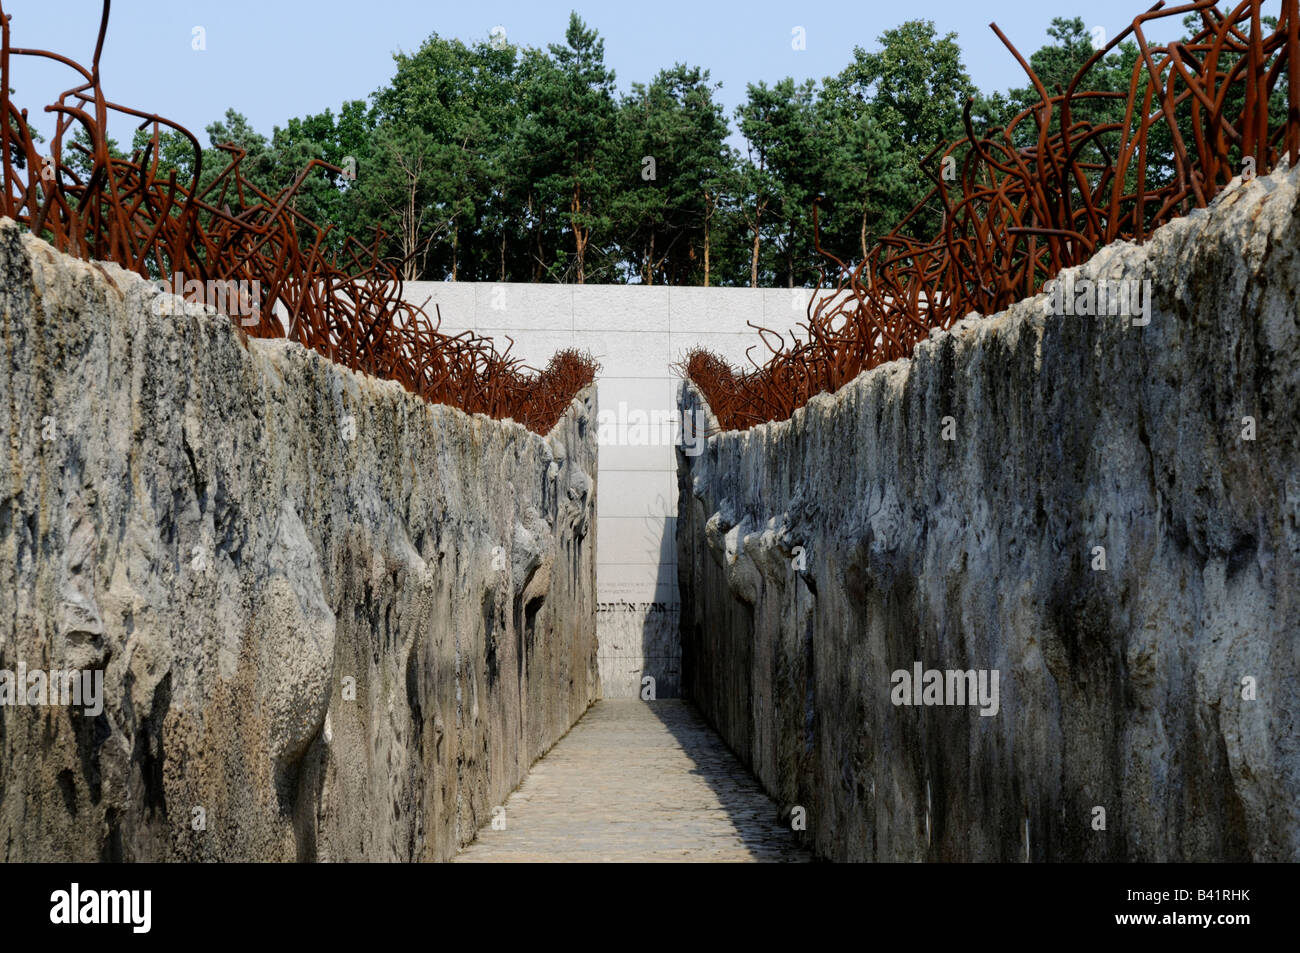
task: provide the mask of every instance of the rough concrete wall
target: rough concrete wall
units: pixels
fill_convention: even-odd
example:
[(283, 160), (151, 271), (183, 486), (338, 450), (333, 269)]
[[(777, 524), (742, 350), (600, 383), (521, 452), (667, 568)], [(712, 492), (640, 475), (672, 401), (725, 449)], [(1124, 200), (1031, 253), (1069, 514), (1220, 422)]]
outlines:
[(4, 327), (0, 406), (0, 669), (103, 670), (105, 706), (97, 716), (75, 707), (0, 706), (0, 854), (6, 860), (442, 860), (469, 841), (536, 760), (599, 696), (595, 635), (595, 397), (589, 388), (548, 436), (416, 399), (396, 385), (349, 372), (294, 344), (240, 340), (227, 319), (165, 296), (160, 303), (181, 314), (153, 315), (154, 289), (136, 275), (63, 257), (6, 222), (0, 223), (0, 301)]
[[(970, 318), (918, 347), (915, 357), (870, 371), (836, 394), (819, 396), (787, 422), (712, 437), (703, 456), (681, 459), (679, 553), (685, 689), (785, 808), (806, 807), (809, 839), (821, 856), (847, 860), (1300, 860), (1300, 308), (1300, 226), (1295, 172), (1236, 187), (1212, 207), (1162, 229), (1143, 246), (1110, 246), (1076, 272), (1079, 277), (1152, 280), (1154, 304), (1149, 326), (1121, 317), (1051, 316), (1041, 295), (988, 319)], [(965, 706), (894, 705), (892, 672), (924, 668), (1000, 671), (1000, 708), (992, 717)], [(1256, 440), (1243, 439), (1245, 417), (1255, 418)]]

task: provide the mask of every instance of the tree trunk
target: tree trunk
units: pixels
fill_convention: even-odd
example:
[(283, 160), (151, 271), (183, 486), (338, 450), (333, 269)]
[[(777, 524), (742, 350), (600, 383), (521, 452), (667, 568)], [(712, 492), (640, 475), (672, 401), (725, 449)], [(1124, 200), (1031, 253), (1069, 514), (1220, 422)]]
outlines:
[(706, 217), (704, 239), (704, 286), (708, 288), (710, 281), (710, 254), (709, 231), (708, 219)]
[(404, 280), (409, 281), (417, 280), (416, 252), (418, 247), (418, 223), (416, 213), (416, 205), (418, 181), (414, 175), (408, 175), (408, 186), (407, 203), (404, 217), (404, 235), (403, 244), (404, 258), (402, 271)]
[(754, 229), (754, 235), (751, 259), (751, 288), (757, 287), (758, 266), (760, 245), (760, 232), (756, 223)]
[(786, 256), (787, 262), (788, 288), (794, 289), (794, 269), (793, 265), (794, 235), (793, 224), (787, 236)]
[(708, 287), (710, 283), (710, 221), (712, 214), (711, 198), (707, 192), (705, 193), (706, 207), (704, 221), (704, 245), (703, 249), (704, 265), (704, 286)]
[[(541, 227), (540, 216), (538, 216), (533, 226), (533, 237), (536, 247), (536, 253), (533, 257), (532, 271), (533, 277), (533, 282), (539, 282), (544, 268), (543, 261), (543, 251), (541, 239)], [(527, 205), (530, 213), (534, 212), (534, 195), (530, 190)], [(530, 219), (535, 217), (530, 214)]]
[[(868, 256), (867, 237), (867, 227), (868, 211), (864, 208), (861, 219), (860, 240), (863, 256), (862, 260), (865, 262)], [(872, 288), (872, 276), (870, 270), (864, 267), (862, 273), (865, 279), (866, 288)]]
[(585, 283), (585, 251), (589, 234), (578, 225), (577, 216), (581, 210), (581, 185), (575, 180), (571, 202), (571, 226), (575, 241), (575, 252), (577, 268), (577, 283), (581, 284)]

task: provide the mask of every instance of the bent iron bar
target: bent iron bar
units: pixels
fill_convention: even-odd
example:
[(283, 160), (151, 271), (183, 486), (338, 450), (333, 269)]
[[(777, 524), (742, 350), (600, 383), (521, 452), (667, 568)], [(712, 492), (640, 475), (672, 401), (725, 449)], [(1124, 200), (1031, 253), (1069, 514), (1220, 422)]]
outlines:
[[(433, 321), (422, 308), (403, 300), (399, 265), (382, 260), (380, 250), (385, 234), (378, 226), (368, 247), (349, 237), (338, 254), (326, 254), (325, 241), (333, 226), (321, 226), (294, 209), (292, 200), (313, 169), (341, 176), (343, 169), (315, 159), (288, 186), (273, 196), (259, 190), (241, 172), (246, 152), (230, 143), (219, 147), (230, 156), (227, 166), (200, 192), (203, 152), (195, 136), (175, 122), (106, 100), (100, 82), (99, 66), (111, 5), (105, 0), (91, 69), (59, 54), (11, 45), (9, 18), (0, 6), (0, 160), (4, 168), (0, 211), (65, 252), (87, 260), (110, 260), (147, 278), (178, 275), (200, 287), (253, 287), (257, 298), (235, 325), (252, 337), (288, 337), (353, 370), (396, 381), (422, 398), (499, 418), (511, 417), (538, 433), (550, 431), (577, 392), (593, 380), (598, 367), (590, 356), (570, 349), (557, 352), (542, 371), (533, 373), (507, 350), (498, 354), (491, 340), (467, 332), (453, 336), (439, 333), (441, 314)], [(62, 63), (82, 79), (45, 109), (57, 117), (48, 155), (37, 150), (26, 112), (10, 100), (10, 65), (12, 56), (41, 57)], [(110, 112), (127, 116), (152, 131), (148, 144), (129, 159), (113, 157), (108, 148), (107, 123)], [(195, 159), (189, 182), (178, 182), (175, 169), (160, 177), (160, 137), (164, 127), (188, 139)], [(64, 145), (87, 156), (91, 172), (84, 180), (64, 162)], [(79, 126), (89, 147), (65, 137)]]
[[(822, 268), (800, 339), (754, 325), (770, 357), (745, 373), (700, 348), (689, 353), (679, 368), (699, 387), (723, 429), (745, 429), (767, 421), (785, 419), (817, 393), (835, 391), (863, 371), (909, 354), (935, 328), (946, 329), (969, 313), (994, 314), (1037, 292), (1063, 269), (1083, 263), (1101, 246), (1117, 240), (1143, 241), (1155, 228), (1195, 208), (1205, 207), (1236, 175), (1265, 174), (1285, 156), (1293, 169), (1300, 154), (1300, 0), (1284, 0), (1276, 28), (1265, 34), (1259, 0), (1244, 0), (1225, 16), (1208, 0), (1167, 8), (1159, 2), (1086, 62), (1065, 91), (1053, 96), (996, 24), (992, 28), (1027, 73), (1041, 100), (983, 138), (976, 135), (967, 102), (964, 139), (932, 151), (920, 164), (934, 184), (923, 200), (853, 269), (815, 245), (839, 275), (835, 289), (822, 295), (827, 270)], [(1086, 90), (1089, 69), (1131, 34), (1140, 50), (1126, 93)], [(1188, 40), (1154, 48), (1145, 40), (1144, 29), (1153, 19), (1199, 14), (1203, 28)], [(1123, 100), (1124, 122), (1096, 123), (1074, 117), (1097, 99)], [(1157, 186), (1149, 181), (1161, 172), (1148, 159), (1148, 144), (1156, 132), (1168, 138), (1172, 167)], [(916, 224), (926, 212), (943, 212), (939, 233), (915, 238)], [(1269, 106), (1285, 75), (1285, 117), (1270, 124)], [(935, 156), (948, 176), (935, 175)]]

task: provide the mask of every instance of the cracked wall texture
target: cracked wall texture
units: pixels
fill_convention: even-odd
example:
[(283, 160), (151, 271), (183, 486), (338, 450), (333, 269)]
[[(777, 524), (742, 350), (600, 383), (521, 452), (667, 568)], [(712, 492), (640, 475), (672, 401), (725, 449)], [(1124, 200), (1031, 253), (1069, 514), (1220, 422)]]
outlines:
[(102, 670), (104, 710), (95, 716), (73, 706), (0, 706), (0, 858), (12, 860), (446, 860), (473, 837), (528, 769), (598, 698), (594, 588), (596, 440), (594, 388), (584, 391), (549, 435), (419, 400), (395, 384), (357, 375), (287, 341), (242, 341), (227, 318), (164, 295), (133, 273), (63, 255), (0, 221), (0, 307), (3, 311), (0, 392), (0, 670)]
[[(820, 395), (784, 422), (713, 436), (700, 457), (679, 457), (679, 546), (684, 688), (784, 808), (805, 807), (808, 839), (820, 856), (843, 860), (1300, 860), (1300, 222), (1297, 218), (1297, 172), (1280, 171), (1227, 191), (1214, 205), (1160, 229), (1144, 245), (1114, 244), (1074, 271), (1079, 278), (1152, 281), (1152, 321), (1141, 328), (1124, 316), (1054, 316), (1043, 294), (989, 318), (971, 317), (917, 347), (914, 358), (874, 368), (834, 395)], [(890, 675), (919, 661), (927, 668), (1000, 671), (1000, 711), (991, 718), (963, 706), (894, 706)], [(701, 405), (699, 392), (685, 387), (684, 409)]]

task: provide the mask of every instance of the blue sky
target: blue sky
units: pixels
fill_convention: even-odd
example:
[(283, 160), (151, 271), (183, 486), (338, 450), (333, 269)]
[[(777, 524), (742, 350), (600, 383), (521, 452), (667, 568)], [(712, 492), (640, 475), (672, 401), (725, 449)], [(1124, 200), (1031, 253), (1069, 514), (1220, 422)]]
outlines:
[[(449, 3), (390, 0), (347, 2), (288, 0), (178, 0), (154, 3), (120, 0), (114, 6), (101, 70), (108, 98), (180, 121), (207, 143), (202, 128), (233, 106), (265, 134), (291, 117), (322, 111), (347, 99), (363, 98), (390, 78), (394, 50), (414, 50), (431, 32), (468, 41), (486, 38), (494, 26), (503, 26), (510, 42), (538, 46), (561, 41), (571, 8), (605, 37), (607, 63), (615, 69), (621, 90), (678, 60), (705, 67), (723, 84), (720, 96), (729, 113), (743, 100), (746, 83), (790, 77), (819, 79), (837, 72), (850, 61), (855, 44), (872, 50), (881, 31), (912, 18), (931, 18), (943, 32), (956, 31), (973, 81), (985, 91), (1023, 84), (1019, 67), (987, 26), (995, 20), (1026, 56), (1043, 43), (1052, 16), (1079, 16), (1112, 34), (1149, 6), (1151, 0), (931, 0), (886, 4), (877, 0), (817, 3), (652, 0), (648, 3), (594, 3), (587, 0)], [(98, 0), (6, 0), (14, 45), (51, 49), (89, 64), (101, 9)], [(13, 81), (17, 101), (35, 112), (73, 83), (66, 68), (35, 67), (25, 58), (15, 61)], [(803, 27), (807, 49), (792, 50), (792, 30)], [(205, 31), (206, 50), (192, 49), (195, 26)], [(109, 129), (118, 141), (129, 140), (129, 129)], [(39, 129), (50, 128), (40, 117), (34, 117)]]

